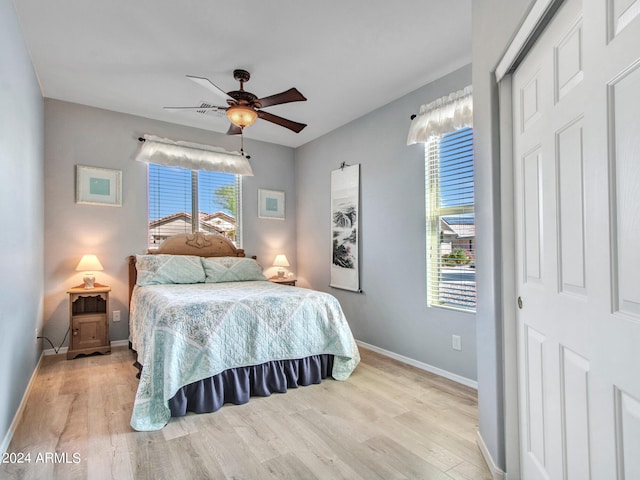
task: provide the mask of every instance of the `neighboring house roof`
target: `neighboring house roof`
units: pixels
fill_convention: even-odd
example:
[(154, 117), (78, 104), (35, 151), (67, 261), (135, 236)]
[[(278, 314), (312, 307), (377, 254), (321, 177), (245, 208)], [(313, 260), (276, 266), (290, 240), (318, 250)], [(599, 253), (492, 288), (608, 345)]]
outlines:
[(235, 225), (235, 218), (232, 216), (222, 211), (220, 211), (210, 214), (200, 214), (203, 215), (202, 220), (204, 221), (211, 222), (212, 220), (219, 219)]
[(440, 220), (440, 231), (446, 236), (456, 236), (456, 232), (453, 231), (450, 227), (448, 223), (442, 218)]
[(464, 238), (470, 238), (475, 237), (475, 224), (450, 224), (443, 218), (441, 218), (441, 232), (446, 236), (452, 236), (459, 239)]
[(475, 225), (471, 225), (465, 224), (462, 225), (458, 224), (453, 224), (449, 226), (456, 234), (458, 238), (466, 238), (475, 237)]
[(173, 222), (177, 220), (182, 220), (189, 223), (191, 222), (191, 215), (187, 213), (183, 212), (179, 212), (174, 214), (162, 217), (149, 223), (149, 228), (156, 228), (166, 224)]
[[(236, 228), (235, 218), (221, 211), (209, 214), (201, 212), (199, 214), (200, 224), (207, 230), (222, 233)], [(185, 223), (190, 224), (192, 219), (191, 214), (186, 212), (178, 212), (155, 220), (149, 223), (149, 229), (152, 230), (164, 227), (164, 229), (171, 228), (172, 224), (179, 223)]]

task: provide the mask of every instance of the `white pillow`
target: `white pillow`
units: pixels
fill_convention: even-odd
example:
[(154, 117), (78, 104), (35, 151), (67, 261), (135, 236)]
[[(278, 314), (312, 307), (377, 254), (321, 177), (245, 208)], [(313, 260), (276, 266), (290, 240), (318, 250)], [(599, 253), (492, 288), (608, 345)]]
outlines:
[(158, 255), (136, 255), (137, 283), (140, 286), (158, 284), (180, 284), (203, 283), (205, 280), (205, 272), (200, 257), (196, 256), (156, 254)]
[(214, 283), (259, 280), (267, 280), (263, 274), (261, 266), (252, 258), (238, 257), (203, 257), (202, 260), (206, 277), (206, 283)]

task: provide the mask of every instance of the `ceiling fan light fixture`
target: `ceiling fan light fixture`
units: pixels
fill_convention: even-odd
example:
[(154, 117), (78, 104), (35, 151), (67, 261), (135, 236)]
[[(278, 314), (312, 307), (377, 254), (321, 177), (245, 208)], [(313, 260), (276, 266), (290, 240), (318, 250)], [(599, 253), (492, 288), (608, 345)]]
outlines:
[(231, 123), (241, 128), (243, 128), (252, 125), (256, 120), (258, 116), (257, 112), (250, 107), (242, 106), (232, 106), (227, 109), (226, 114)]

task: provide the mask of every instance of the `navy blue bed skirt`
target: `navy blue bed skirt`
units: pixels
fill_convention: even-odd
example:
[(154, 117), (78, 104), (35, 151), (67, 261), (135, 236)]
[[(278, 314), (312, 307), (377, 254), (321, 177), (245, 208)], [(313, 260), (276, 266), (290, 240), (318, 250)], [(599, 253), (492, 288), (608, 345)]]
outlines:
[(333, 363), (333, 355), (322, 354), (294, 360), (288, 360), (270, 361), (260, 365), (230, 369), (212, 377), (193, 383), (181, 388), (169, 402), (172, 417), (184, 416), (187, 412), (208, 413), (216, 411), (226, 403), (232, 403), (237, 405), (248, 403), (250, 396), (269, 396), (273, 393), (284, 393), (289, 388), (295, 388), (312, 384), (319, 384), (325, 378), (331, 375)]

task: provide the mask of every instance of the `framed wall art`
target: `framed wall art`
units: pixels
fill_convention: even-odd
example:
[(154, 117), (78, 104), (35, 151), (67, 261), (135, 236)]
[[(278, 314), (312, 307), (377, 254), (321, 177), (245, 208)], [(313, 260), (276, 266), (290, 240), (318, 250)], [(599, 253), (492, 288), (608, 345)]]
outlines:
[(278, 219), (285, 220), (285, 192), (265, 189), (258, 189), (258, 218)]
[(76, 165), (76, 203), (81, 204), (113, 206), (122, 207), (122, 171), (96, 167), (92, 167), (80, 165)]
[(359, 277), (359, 244), (360, 240), (359, 223), (360, 172), (359, 165), (348, 166), (344, 163), (340, 168), (331, 172), (331, 226), (332, 258), (330, 287), (357, 292), (361, 292)]

